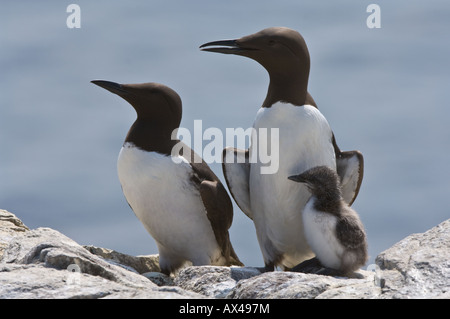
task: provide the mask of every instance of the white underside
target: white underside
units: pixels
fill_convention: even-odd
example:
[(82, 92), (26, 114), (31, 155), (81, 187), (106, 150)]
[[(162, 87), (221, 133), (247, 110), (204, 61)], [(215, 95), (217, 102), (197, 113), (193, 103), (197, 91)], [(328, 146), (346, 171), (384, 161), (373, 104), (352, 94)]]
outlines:
[(177, 268), (186, 261), (190, 261), (195, 265), (222, 264), (220, 249), (216, 241), (213, 231), (206, 214), (199, 192), (190, 181), (192, 170), (191, 166), (185, 161), (179, 164), (175, 164), (170, 157), (154, 152), (143, 151), (128, 143), (121, 148), (118, 160), (118, 175), (125, 197), (140, 221), (155, 240), (159, 250), (161, 267)]
[(335, 234), (337, 219), (336, 217), (324, 212), (317, 211), (313, 209), (313, 200), (309, 200), (303, 212), (304, 229), (307, 240), (311, 248), (317, 257), (321, 262), (323, 266), (335, 269), (340, 269), (342, 261), (342, 257), (344, 252), (344, 247), (340, 244)]
[[(250, 192), (250, 203), (258, 238), (265, 262), (274, 260), (274, 253), (283, 253), (281, 264), (286, 267), (292, 267), (305, 260), (314, 256), (305, 238), (303, 231), (302, 211), (311, 195), (303, 184), (288, 180), (289, 176), (299, 174), (306, 170), (315, 166), (324, 165), (336, 170), (335, 152), (331, 140), (332, 133), (327, 121), (317, 108), (307, 105), (299, 107), (284, 103), (278, 103), (269, 108), (262, 108), (258, 111), (254, 125), (257, 132), (259, 128), (279, 128), (279, 170), (274, 174), (261, 174), (260, 168), (265, 164), (257, 163), (251, 163), (249, 184)], [(272, 148), (269, 142), (266, 149), (262, 149), (260, 143), (258, 151), (269, 155)], [(256, 144), (252, 140), (252, 147)]]

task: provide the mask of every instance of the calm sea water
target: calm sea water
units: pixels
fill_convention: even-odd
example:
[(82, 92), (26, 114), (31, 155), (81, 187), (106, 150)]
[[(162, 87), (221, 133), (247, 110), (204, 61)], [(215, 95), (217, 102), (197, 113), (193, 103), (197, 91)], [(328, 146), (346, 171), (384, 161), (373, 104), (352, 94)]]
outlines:
[[(240, 37), (270, 26), (287, 26), (302, 33), (308, 44), (312, 60), (309, 90), (332, 126), (340, 146), (343, 150), (360, 149), (365, 157), (365, 174), (361, 191), (353, 207), (359, 212), (368, 232), (371, 260), (379, 253), (410, 233), (424, 231), (450, 217), (450, 143), (449, 108), (450, 6), (449, 1), (323, 1), (319, 4), (312, 1), (231, 1), (223, 2), (199, 1), (119, 1), (73, 1), (81, 7), (81, 29), (68, 29), (66, 23), (69, 1), (8, 1), (2, 4), (0, 21), (0, 207), (16, 214), (31, 228), (48, 226), (57, 229), (80, 243), (107, 247), (131, 254), (149, 254), (157, 252), (155, 244), (129, 208), (122, 194), (116, 171), (117, 156), (126, 133), (136, 114), (126, 102), (89, 83), (92, 79), (104, 79), (124, 83), (161, 82), (175, 89), (183, 99), (183, 126), (192, 130), (194, 121), (201, 118), (204, 128), (251, 127), (255, 115), (265, 96), (268, 80), (265, 70), (258, 64), (245, 58), (201, 52), (197, 47), (207, 41)], [(263, 262), (252, 222), (235, 206), (235, 216), (230, 239), (240, 257), (247, 265), (261, 266)], [(381, 7), (381, 29), (368, 29), (366, 8), (372, 2)], [(220, 164), (211, 164), (212, 169), (224, 181)]]

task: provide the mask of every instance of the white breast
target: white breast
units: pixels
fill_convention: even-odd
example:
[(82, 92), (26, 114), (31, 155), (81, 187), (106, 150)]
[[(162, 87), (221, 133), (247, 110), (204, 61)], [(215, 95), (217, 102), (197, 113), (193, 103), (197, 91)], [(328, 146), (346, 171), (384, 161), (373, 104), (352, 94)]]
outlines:
[(344, 249), (342, 245), (340, 245), (335, 233), (337, 218), (327, 213), (314, 210), (313, 205), (313, 199), (310, 199), (305, 207), (303, 214), (304, 227), (305, 235), (310, 246), (313, 251), (324, 266), (333, 269), (339, 269), (341, 265)]
[(207, 218), (205, 209), (202, 203), (199, 192), (190, 181), (192, 170), (189, 164), (184, 161), (179, 164), (175, 164), (170, 157), (154, 152), (143, 151), (128, 143), (120, 151), (118, 162), (118, 175), (125, 197), (136, 215), (148, 231), (157, 242), (160, 254), (167, 258), (191, 260), (195, 264), (204, 264), (209, 263), (211, 259), (216, 258), (220, 253), (212, 228)]
[[(307, 258), (311, 257), (312, 253), (303, 235), (303, 225), (301, 212), (310, 196), (304, 185), (288, 180), (289, 176), (298, 174), (314, 166), (323, 165), (336, 169), (335, 155), (331, 140), (332, 133), (327, 121), (317, 108), (307, 105), (299, 107), (284, 103), (278, 103), (269, 108), (261, 108), (256, 116), (254, 127), (257, 133), (262, 128), (279, 128), (279, 148), (278, 171), (273, 174), (261, 174), (260, 168), (264, 165), (259, 162), (251, 164), (250, 175), (250, 190), (251, 206), (259, 241), (264, 255), (270, 260), (270, 253), (265, 247), (268, 241), (280, 252), (284, 253), (285, 259), (283, 263), (285, 266), (292, 267)], [(269, 154), (275, 149), (271, 143), (257, 143), (253, 139), (251, 149), (257, 145), (257, 153)]]

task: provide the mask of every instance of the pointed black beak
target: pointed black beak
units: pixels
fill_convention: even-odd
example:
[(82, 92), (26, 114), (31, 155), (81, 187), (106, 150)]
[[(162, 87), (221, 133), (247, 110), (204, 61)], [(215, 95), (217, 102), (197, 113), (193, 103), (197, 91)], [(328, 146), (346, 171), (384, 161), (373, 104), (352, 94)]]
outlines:
[(227, 54), (236, 54), (241, 55), (242, 53), (253, 49), (244, 48), (240, 46), (237, 42), (237, 39), (233, 40), (224, 40), (209, 42), (204, 44), (199, 47), (203, 51), (213, 52)]
[(288, 179), (293, 181), (301, 183), (305, 183), (307, 181), (300, 175), (302, 174), (298, 175), (289, 176)]
[(90, 82), (101, 87), (111, 92), (120, 96), (122, 96), (129, 93), (122, 85), (117, 83), (108, 81), (100, 80), (94, 80)]

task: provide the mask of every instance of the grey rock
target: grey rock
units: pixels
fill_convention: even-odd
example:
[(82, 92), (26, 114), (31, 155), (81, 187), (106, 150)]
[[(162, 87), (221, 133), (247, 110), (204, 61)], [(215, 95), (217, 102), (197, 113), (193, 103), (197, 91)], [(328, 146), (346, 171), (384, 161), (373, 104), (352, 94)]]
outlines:
[(112, 263), (126, 268), (130, 270), (133, 270), (140, 274), (151, 272), (160, 272), (159, 261), (159, 255), (157, 254), (152, 255), (132, 256), (115, 251), (110, 249), (104, 248), (89, 245), (83, 247), (93, 254), (99, 256), (108, 261)]
[(29, 229), (12, 213), (0, 209), (0, 298), (184, 298), (237, 298), (242, 299), (251, 298), (268, 299), (315, 298), (319, 299), (342, 298), (372, 299), (387, 298), (450, 298), (450, 219), (424, 233), (411, 235), (380, 254), (376, 259), (377, 263), (355, 273), (351, 278), (278, 271), (263, 273), (260, 269), (249, 267), (187, 266), (171, 277), (160, 273), (158, 255), (131, 256), (109, 249), (92, 246), (82, 246), (55, 230), (48, 228)]
[(261, 272), (255, 268), (247, 267), (230, 267), (208, 266), (197, 267), (191, 266), (183, 269), (178, 273), (175, 279), (174, 284), (179, 286), (187, 290), (193, 291), (211, 298), (225, 298), (234, 288), (239, 280), (250, 278), (261, 274)]
[[(0, 263), (0, 298), (7, 298), (203, 298), (203, 296), (177, 287), (163, 288), (159, 287), (143, 276), (108, 262), (99, 256), (93, 254), (69, 238), (55, 230), (48, 228), (40, 228), (24, 231), (20, 230), (14, 234), (4, 231), (8, 227), (23, 227), (15, 225), (2, 225), (0, 241), (6, 243)], [(5, 233), (8, 237), (6, 241)]]
[(373, 284), (373, 272), (359, 272), (363, 274), (361, 279), (356, 279), (340, 278), (311, 274), (307, 274), (292, 272), (273, 272), (265, 273), (261, 275), (247, 280), (243, 280), (238, 283), (235, 288), (226, 298), (251, 299), (290, 299), (305, 298), (310, 299), (319, 298), (373, 298), (380, 294), (380, 288)]
[(165, 274), (158, 272), (147, 272), (142, 274), (142, 275), (151, 281), (155, 284), (159, 286), (174, 286), (173, 278)]
[(116, 299), (129, 298), (138, 299), (142, 298), (149, 299), (155, 299), (168, 298), (172, 299), (199, 298), (203, 297), (193, 293), (187, 292), (179, 288), (175, 288), (170, 290), (164, 289), (156, 289), (152, 288), (153, 284), (147, 285), (125, 285), (122, 283), (111, 281), (98, 276), (94, 276), (84, 273), (71, 272), (50, 268), (46, 268), (36, 264), (23, 265), (11, 264), (0, 264), (0, 298), (17, 299), (96, 299), (100, 298), (111, 299)]
[(384, 279), (383, 298), (440, 298), (450, 296), (450, 219), (444, 222), (424, 233), (410, 235), (387, 250), (378, 255), (376, 262), (382, 271), (382, 275)]
[(422, 234), (414, 234), (404, 239), (379, 255), (376, 260), (377, 264), (369, 265), (367, 271), (363, 270), (358, 271), (350, 278), (323, 276), (319, 275), (288, 272), (277, 272), (261, 273), (255, 268), (251, 269), (251, 273), (247, 276), (238, 277), (231, 274), (243, 273), (251, 268), (197, 267), (184, 268), (175, 279), (175, 284), (186, 289), (214, 298), (262, 298), (266, 299), (277, 298), (328, 298), (347, 298), (368, 299), (391, 298), (450, 298), (450, 220), (448, 220)]
[(12, 213), (9, 212), (5, 210), (0, 210), (0, 231), (9, 232), (23, 232), (29, 230), (27, 226), (23, 224), (23, 222)]
[(8, 242), (18, 233), (27, 231), (30, 229), (22, 223), (22, 221), (13, 214), (5, 210), (0, 210), (0, 261), (3, 255), (4, 249), (8, 246)]

